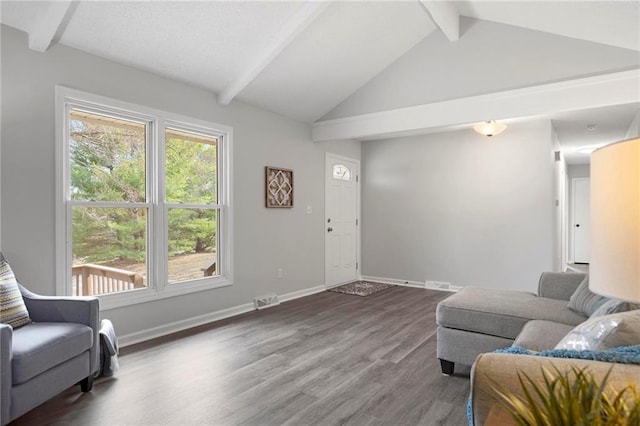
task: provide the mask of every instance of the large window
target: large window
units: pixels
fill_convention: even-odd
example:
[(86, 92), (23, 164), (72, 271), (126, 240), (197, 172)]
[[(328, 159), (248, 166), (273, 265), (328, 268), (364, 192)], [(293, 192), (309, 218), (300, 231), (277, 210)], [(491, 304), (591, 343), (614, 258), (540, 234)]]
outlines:
[(108, 306), (116, 306), (229, 284), (231, 279), (230, 190), (230, 146), (231, 128), (204, 122), (59, 87), (58, 92), (59, 105), (58, 178), (59, 193), (57, 238), (60, 257), (58, 264), (66, 267), (57, 274), (59, 293), (71, 295), (101, 295)]

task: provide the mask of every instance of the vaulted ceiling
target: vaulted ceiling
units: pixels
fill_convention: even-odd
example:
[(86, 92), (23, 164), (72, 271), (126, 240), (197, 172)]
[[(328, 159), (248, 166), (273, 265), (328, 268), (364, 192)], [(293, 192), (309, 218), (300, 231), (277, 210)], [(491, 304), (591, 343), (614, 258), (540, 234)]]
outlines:
[[(640, 66), (640, 1), (449, 1), (407, 1), (353, 2), (295, 1), (1, 1), (0, 22), (28, 33), (30, 47), (42, 53), (57, 43), (210, 90), (223, 106), (238, 99), (304, 122), (323, 124), (339, 119), (526, 88), (537, 87), (570, 80), (623, 72), (629, 88)], [(640, 93), (584, 104), (584, 108), (571, 104), (550, 112), (563, 115), (556, 122), (562, 133), (562, 124), (572, 120), (566, 115), (577, 109), (608, 108), (624, 103), (627, 111), (637, 111)], [(624, 126), (616, 109), (611, 114), (618, 127)], [(440, 126), (463, 124), (443, 121)], [(354, 135), (364, 140), (372, 135)]]

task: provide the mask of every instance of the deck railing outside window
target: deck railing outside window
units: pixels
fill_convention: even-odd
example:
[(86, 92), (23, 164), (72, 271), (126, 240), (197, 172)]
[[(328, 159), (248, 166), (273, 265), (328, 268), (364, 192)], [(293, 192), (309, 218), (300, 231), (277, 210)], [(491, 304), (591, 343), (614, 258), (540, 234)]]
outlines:
[(105, 294), (131, 290), (145, 287), (144, 278), (142, 275), (131, 271), (93, 264), (85, 264), (72, 267), (73, 296), (81, 296)]

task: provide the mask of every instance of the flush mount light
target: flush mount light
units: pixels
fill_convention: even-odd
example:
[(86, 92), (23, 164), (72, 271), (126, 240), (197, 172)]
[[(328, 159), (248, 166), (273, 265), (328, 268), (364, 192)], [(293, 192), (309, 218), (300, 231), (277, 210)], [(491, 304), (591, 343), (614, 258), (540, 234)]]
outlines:
[(504, 131), (507, 127), (505, 124), (499, 123), (493, 120), (487, 121), (473, 125), (474, 130), (478, 133), (488, 137), (491, 137), (500, 133)]

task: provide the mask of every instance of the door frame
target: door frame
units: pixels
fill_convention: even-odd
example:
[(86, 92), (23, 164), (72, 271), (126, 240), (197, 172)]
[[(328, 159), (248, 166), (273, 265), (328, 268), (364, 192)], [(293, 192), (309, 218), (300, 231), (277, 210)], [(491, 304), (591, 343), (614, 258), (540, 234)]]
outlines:
[(361, 182), (360, 178), (361, 168), (361, 164), (360, 160), (346, 156), (336, 154), (326, 151), (323, 165), (324, 169), (324, 214), (322, 224), (322, 232), (324, 244), (324, 285), (325, 289), (341, 285), (344, 283), (332, 284), (327, 284), (327, 244), (326, 231), (328, 210), (327, 212), (328, 187), (327, 183), (328, 179), (328, 164), (331, 159), (342, 160), (355, 163), (357, 167), (356, 176), (356, 237), (355, 241), (356, 275), (355, 279), (360, 280), (362, 276), (361, 269), (361, 229), (362, 225), (361, 216)]
[(576, 183), (579, 181), (590, 181), (590, 177), (575, 177), (571, 179), (571, 201), (570, 199), (571, 207), (571, 222), (569, 227), (570, 231), (570, 256), (569, 263), (575, 263), (575, 234), (576, 212)]

